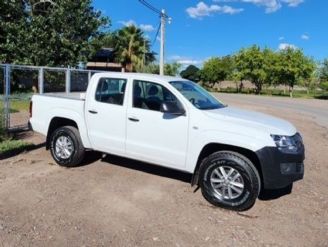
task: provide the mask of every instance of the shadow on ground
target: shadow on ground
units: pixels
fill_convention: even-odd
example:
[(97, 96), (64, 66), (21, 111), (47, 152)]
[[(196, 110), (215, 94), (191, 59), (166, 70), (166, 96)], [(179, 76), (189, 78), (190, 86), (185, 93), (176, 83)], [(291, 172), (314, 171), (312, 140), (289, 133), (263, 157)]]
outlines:
[(328, 100), (328, 94), (326, 95), (314, 96), (315, 99)]
[(286, 195), (291, 194), (293, 186), (293, 184), (292, 184), (280, 189), (270, 190), (263, 189), (260, 194), (259, 197), (259, 199), (265, 201), (277, 199), (281, 197)]
[(95, 162), (102, 159), (103, 154), (99, 152), (93, 151), (87, 151), (85, 154), (85, 156), (82, 162), (78, 167), (86, 166), (90, 165)]
[(45, 147), (45, 143), (40, 143), (42, 144), (36, 144), (38, 145), (32, 144), (28, 144), (27, 146), (23, 147), (19, 147), (6, 152), (0, 153), (0, 160), (7, 159), (11, 158), (22, 153), (34, 150)]
[(165, 177), (181, 181), (186, 183), (190, 183), (192, 176), (191, 174), (186, 173), (179, 171), (163, 167), (142, 162), (117, 156), (111, 155), (104, 155), (101, 160), (102, 162), (106, 162), (111, 164), (112, 165), (118, 166), (143, 172), (154, 175), (158, 176)]
[[(45, 147), (45, 143), (34, 144), (32, 143), (26, 142), (26, 144), (24, 145), (13, 148), (10, 150), (0, 153), (0, 160), (7, 159), (13, 157), (22, 153), (35, 150), (40, 148)], [(20, 140), (24, 141), (31, 137), (33, 134), (33, 132), (27, 131), (17, 131), (8, 135), (9, 140)]]
[[(185, 173), (181, 171), (171, 169), (151, 164), (122, 157), (108, 154), (103, 154), (99, 152), (92, 151), (88, 151), (83, 162), (80, 166), (86, 166), (91, 164), (99, 160), (107, 164), (121, 167), (133, 170), (135, 170), (154, 175), (164, 177), (181, 181), (186, 183), (190, 183), (192, 178), (192, 174)], [(284, 188), (272, 190), (262, 190), (259, 196), (259, 199), (264, 201), (273, 200), (289, 194), (292, 192), (292, 184)], [(197, 186), (196, 190), (199, 188)]]

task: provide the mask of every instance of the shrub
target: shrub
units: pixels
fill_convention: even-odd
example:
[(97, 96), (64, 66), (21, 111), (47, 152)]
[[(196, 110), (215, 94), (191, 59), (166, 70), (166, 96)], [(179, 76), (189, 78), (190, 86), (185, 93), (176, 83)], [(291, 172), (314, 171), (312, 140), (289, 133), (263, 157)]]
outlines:
[(319, 87), (323, 90), (328, 91), (328, 81), (324, 82), (321, 82), (319, 85)]

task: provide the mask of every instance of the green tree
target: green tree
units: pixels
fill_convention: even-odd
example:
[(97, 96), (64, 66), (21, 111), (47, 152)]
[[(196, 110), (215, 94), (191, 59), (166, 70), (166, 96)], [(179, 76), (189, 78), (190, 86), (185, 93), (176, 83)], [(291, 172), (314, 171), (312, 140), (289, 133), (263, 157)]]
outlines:
[(239, 73), (239, 77), (241, 78), (250, 80), (256, 87), (256, 93), (258, 94), (261, 92), (263, 84), (267, 81), (267, 72), (266, 74), (267, 69), (265, 66), (265, 57), (263, 51), (257, 46), (255, 45), (249, 48), (241, 49), (235, 56), (235, 62), (236, 68)]
[(301, 78), (299, 81), (299, 85), (304, 86), (306, 88), (307, 92), (308, 95), (310, 92), (310, 90), (314, 90), (319, 86), (320, 86), (319, 82), (313, 73), (313, 76), (307, 79), (305, 79)]
[(232, 72), (231, 76), (231, 80), (235, 82), (236, 86), (236, 91), (237, 93), (242, 92), (243, 86), (243, 79), (244, 79), (242, 74), (236, 69)]
[(164, 74), (168, 76), (174, 76), (178, 75), (179, 71), (181, 67), (181, 64), (180, 64), (176, 62), (169, 64), (165, 64), (164, 67)]
[[(171, 64), (165, 64), (164, 67), (164, 75), (171, 76), (175, 76), (178, 74), (180, 67), (181, 69), (181, 64), (177, 63), (173, 63)], [(143, 69), (138, 71), (139, 72), (153, 74), (159, 74), (159, 65), (154, 63), (149, 63), (151, 64), (146, 65)]]
[(279, 61), (277, 68), (277, 76), (279, 83), (283, 83), (289, 86), (290, 96), (293, 97), (293, 89), (296, 84), (310, 85), (311, 84), (306, 82), (312, 80), (315, 70), (316, 66), (314, 60), (304, 55), (303, 51), (299, 49), (288, 48), (283, 50), (279, 51), (278, 55), (279, 57), (278, 61)]
[(328, 91), (328, 81), (324, 81), (326, 82), (320, 82), (319, 86), (322, 90), (327, 91)]
[(264, 60), (263, 69), (265, 73), (264, 80), (264, 85), (275, 85), (279, 84), (278, 70), (279, 66), (279, 57), (277, 53), (272, 50), (268, 48), (264, 48), (262, 51)]
[(319, 69), (319, 76), (320, 82), (328, 82), (328, 59), (324, 59), (324, 60), (321, 65)]
[(180, 75), (182, 78), (196, 82), (199, 82), (200, 80), (200, 69), (194, 65), (189, 65), (185, 70), (181, 71)]
[(55, 66), (65, 66), (69, 65), (74, 66), (80, 61), (85, 61), (96, 49), (91, 41), (100, 37), (109, 23), (108, 18), (102, 16), (101, 12), (94, 9), (91, 0), (82, 0), (78, 1), (62, 0), (53, 1), (49, 0), (42, 1), (36, 0), (5, 0), (0, 3), (0, 17), (1, 21), (0, 28), (2, 34), (0, 42), (0, 60), (4, 63), (12, 63)]
[(4, 0), (0, 2), (0, 63), (10, 63), (11, 61), (19, 56), (19, 54), (23, 52), (24, 46), (18, 46), (17, 41), (22, 39), (25, 33), (26, 22), (27, 16), (24, 10), (25, 6), (24, 1), (16, 1)]
[(216, 84), (214, 83), (220, 82), (230, 77), (233, 71), (233, 60), (231, 56), (227, 56), (223, 57), (217, 57), (211, 58), (204, 63), (203, 67), (200, 72), (201, 79), (205, 82), (209, 83), (212, 87)]
[(143, 31), (139, 28), (133, 25), (130, 25), (118, 30), (114, 32), (113, 37), (109, 37), (108, 40), (113, 43), (112, 45), (115, 50), (117, 61), (121, 63), (124, 69), (129, 72), (142, 70), (144, 66), (154, 61), (155, 59), (154, 53), (150, 51), (150, 41), (144, 37)]
[(155, 74), (159, 74), (159, 65), (154, 63), (151, 63), (145, 66), (140, 70), (138, 72), (142, 73)]

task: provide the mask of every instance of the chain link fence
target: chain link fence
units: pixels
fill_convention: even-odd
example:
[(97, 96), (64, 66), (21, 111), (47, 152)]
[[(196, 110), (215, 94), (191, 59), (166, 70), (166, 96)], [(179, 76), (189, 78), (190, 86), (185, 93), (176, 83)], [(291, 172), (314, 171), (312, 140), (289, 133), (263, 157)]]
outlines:
[(5, 88), (4, 79), (4, 66), (0, 66), (0, 141), (2, 141), (2, 138), (1, 138), (3, 135), (5, 125), (4, 104), (4, 86)]
[(92, 75), (102, 71), (85, 70), (64, 68), (52, 67), (46, 67), (28, 66), (5, 64), (0, 64), (0, 102), (0, 131), (10, 131), (27, 129), (29, 117), (29, 101), (33, 94), (39, 94), (59, 92), (64, 92), (68, 93), (73, 92), (85, 92), (87, 88), (90, 79)]

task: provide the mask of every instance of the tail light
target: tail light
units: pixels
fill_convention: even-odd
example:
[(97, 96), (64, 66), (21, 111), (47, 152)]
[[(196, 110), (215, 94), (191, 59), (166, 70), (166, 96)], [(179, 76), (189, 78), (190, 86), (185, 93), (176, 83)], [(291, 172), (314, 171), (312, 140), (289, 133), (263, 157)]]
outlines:
[(32, 109), (33, 103), (34, 102), (30, 101), (29, 110), (29, 115), (31, 119), (32, 117)]

